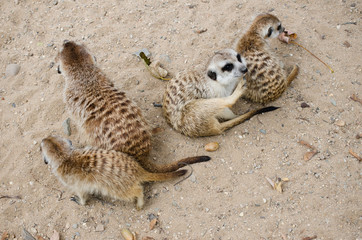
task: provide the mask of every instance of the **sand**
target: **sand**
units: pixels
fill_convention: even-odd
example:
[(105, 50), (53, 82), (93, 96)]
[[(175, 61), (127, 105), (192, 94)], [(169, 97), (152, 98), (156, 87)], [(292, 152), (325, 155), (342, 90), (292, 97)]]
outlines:
[[(274, 0), (236, 1), (204, 0), (194, 2), (181, 0), (159, 1), (81, 1), (59, 0), (47, 1), (9, 0), (0, 2), (0, 140), (0, 234), (9, 233), (11, 239), (23, 239), (23, 228), (35, 237), (51, 238), (54, 230), (60, 233), (61, 239), (122, 239), (121, 229), (126, 228), (137, 234), (137, 239), (148, 237), (160, 239), (302, 239), (315, 236), (319, 239), (362, 239), (361, 226), (361, 170), (359, 161), (349, 153), (349, 148), (362, 157), (361, 139), (355, 137), (361, 133), (362, 105), (349, 97), (355, 94), (362, 99), (361, 75), (362, 71), (362, 53), (361, 2), (356, 0), (288, 1), (283, 2)], [(57, 73), (54, 59), (64, 39), (84, 43), (96, 57), (99, 66), (114, 83), (139, 105), (151, 126), (165, 129), (154, 137), (151, 157), (158, 163), (169, 162), (189, 156), (206, 154), (212, 157), (211, 162), (193, 165), (193, 176), (175, 186), (173, 182), (147, 184), (145, 188), (146, 204), (144, 210), (136, 211), (134, 203), (104, 201), (94, 198), (84, 207), (69, 200), (72, 195), (51, 173), (41, 158), (39, 144), (44, 137), (55, 134), (67, 137), (77, 146), (83, 146), (78, 127), (66, 110), (62, 98), (64, 79)], [(282, 107), (276, 111), (257, 116), (219, 136), (191, 139), (172, 130), (165, 122), (160, 108), (153, 107), (153, 103), (160, 103), (167, 83), (152, 77), (138, 58), (132, 54), (145, 47), (150, 51), (154, 60), (160, 60), (171, 75), (196, 65), (204, 65), (214, 51), (233, 46), (257, 14), (268, 11), (280, 18), (286, 28), (299, 34), (297, 40), (333, 68), (334, 75), (320, 62), (298, 46), (284, 44), (276, 40), (271, 43), (287, 68), (298, 63), (301, 72), (285, 93), (270, 105)], [(283, 186), (283, 193), (273, 190), (265, 177), (274, 180), (278, 177), (290, 179)], [(309, 147), (299, 144), (300, 139), (308, 142), (319, 152), (308, 161), (302, 159)], [(241, 113), (258, 106), (240, 99), (235, 110)], [(6, 68), (9, 64), (19, 64), (20, 70), (16, 76), (5, 76)], [(220, 144), (219, 150), (209, 153), (204, 150), (205, 144), (215, 141)], [(64, 134), (63, 122), (70, 117), (72, 136)], [(150, 219), (157, 216), (158, 223), (152, 231), (149, 227)]]

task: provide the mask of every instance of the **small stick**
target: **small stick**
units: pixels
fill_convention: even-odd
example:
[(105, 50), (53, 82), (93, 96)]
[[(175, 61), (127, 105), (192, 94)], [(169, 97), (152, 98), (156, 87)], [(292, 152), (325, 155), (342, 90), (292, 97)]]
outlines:
[(359, 160), (360, 163), (362, 161), (362, 157), (358, 156), (357, 153), (353, 152), (353, 150), (351, 149), (349, 149), (349, 153), (358, 160)]
[(4, 196), (0, 196), (0, 199), (5, 198), (13, 199), (12, 198), (18, 199), (22, 199), (21, 196), (12, 196), (2, 195)]
[(297, 45), (301, 47), (317, 59), (321, 62), (327, 67), (330, 69), (333, 74), (334, 72), (334, 70), (327, 64), (311, 52), (301, 45), (293, 40), (290, 41), (290, 42)]
[(362, 99), (358, 98), (359, 97), (355, 94), (352, 94), (350, 97), (351, 100), (358, 102), (361, 104), (362, 104)]

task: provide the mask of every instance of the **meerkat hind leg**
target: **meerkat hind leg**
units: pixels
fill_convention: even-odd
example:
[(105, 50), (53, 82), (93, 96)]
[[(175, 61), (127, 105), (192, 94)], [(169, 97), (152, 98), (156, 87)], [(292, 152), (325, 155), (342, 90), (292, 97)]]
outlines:
[(219, 113), (221, 114), (216, 115), (216, 118), (223, 120), (230, 120), (236, 118), (237, 116), (238, 115), (234, 114), (230, 108), (225, 108)]

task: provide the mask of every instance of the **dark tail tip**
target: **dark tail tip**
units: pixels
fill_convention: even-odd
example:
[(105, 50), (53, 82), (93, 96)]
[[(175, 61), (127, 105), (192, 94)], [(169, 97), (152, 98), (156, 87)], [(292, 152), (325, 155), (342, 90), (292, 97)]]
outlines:
[(201, 162), (206, 162), (212, 159), (210, 158), (212, 157), (206, 156), (199, 156), (200, 163)]
[(257, 110), (257, 114), (265, 113), (268, 112), (276, 110), (280, 108), (281, 107), (270, 106), (268, 107), (262, 108)]

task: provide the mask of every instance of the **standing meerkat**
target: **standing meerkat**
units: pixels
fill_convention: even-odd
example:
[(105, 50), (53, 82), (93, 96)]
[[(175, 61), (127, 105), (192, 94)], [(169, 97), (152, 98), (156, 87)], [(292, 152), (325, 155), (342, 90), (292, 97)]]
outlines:
[(248, 30), (237, 43), (236, 51), (240, 54), (245, 57), (249, 71), (246, 75), (247, 87), (243, 96), (245, 98), (254, 102), (265, 104), (278, 98), (287, 88), (297, 75), (299, 69), (296, 64), (288, 76), (286, 72), (283, 68), (281, 63), (274, 54), (271, 48), (268, 44), (268, 40), (275, 38), (284, 31), (284, 30), (278, 18), (270, 14), (259, 14), (256, 18)]
[(215, 53), (208, 64), (206, 72), (192, 71), (185, 71), (180, 73), (169, 82), (163, 98), (163, 113), (168, 123), (177, 131), (185, 135), (193, 137), (217, 135), (232, 127), (249, 119), (253, 116), (260, 113), (275, 110), (275, 107), (264, 108), (252, 111), (239, 116), (235, 115), (230, 109), (244, 93), (246, 88), (242, 79), (244, 75), (248, 70), (244, 59), (235, 51), (231, 49), (226, 49)]
[(202, 156), (186, 158), (166, 165), (159, 166), (149, 161), (148, 156), (151, 149), (151, 134), (148, 125), (141, 112), (140, 108), (127, 97), (125, 93), (117, 89), (114, 85), (96, 65), (94, 59), (85, 46), (76, 43), (72, 41), (64, 41), (63, 47), (56, 57), (56, 61), (59, 63), (58, 72), (62, 74), (65, 79), (64, 100), (67, 108), (73, 115), (92, 144), (102, 149), (120, 151), (135, 157), (142, 167), (151, 172), (172, 172), (187, 164), (191, 164), (211, 160), (206, 156)]
[(85, 205), (90, 195), (95, 194), (118, 200), (132, 201), (136, 198), (136, 205), (137, 209), (141, 209), (144, 203), (143, 187), (141, 183), (155, 181), (164, 181), (174, 179), (185, 174), (188, 170), (181, 170), (173, 172), (163, 173), (152, 173), (147, 171), (138, 164), (134, 158), (124, 153), (112, 150), (106, 150), (95, 148), (74, 148), (69, 140), (55, 136), (50, 136), (42, 140), (41, 145), (41, 149), (43, 157), (45, 163), (50, 165), (53, 172), (63, 184), (77, 195), (71, 199), (82, 205)]

